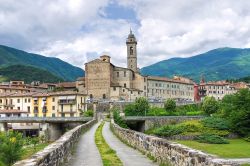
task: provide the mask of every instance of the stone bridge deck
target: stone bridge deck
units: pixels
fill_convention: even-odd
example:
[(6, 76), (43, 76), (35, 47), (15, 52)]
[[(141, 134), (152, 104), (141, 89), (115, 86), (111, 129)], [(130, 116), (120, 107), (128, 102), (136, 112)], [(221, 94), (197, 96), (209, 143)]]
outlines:
[(94, 118), (90, 117), (1, 117), (0, 119), (0, 123), (71, 123), (80, 122), (84, 122), (84, 123), (92, 120)]

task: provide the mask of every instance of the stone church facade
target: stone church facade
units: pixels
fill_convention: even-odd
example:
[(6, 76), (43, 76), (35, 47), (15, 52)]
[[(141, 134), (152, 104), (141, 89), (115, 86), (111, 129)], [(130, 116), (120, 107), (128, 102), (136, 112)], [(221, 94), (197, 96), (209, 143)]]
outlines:
[(98, 100), (102, 99), (115, 100), (122, 100), (129, 101), (134, 100), (139, 97), (145, 97), (154, 99), (181, 98), (188, 100), (193, 100), (193, 89), (194, 83), (186, 78), (178, 77), (178, 79), (170, 79), (162, 77), (145, 76), (141, 75), (137, 66), (137, 41), (135, 36), (131, 30), (126, 41), (127, 49), (127, 68), (119, 67), (112, 64), (108, 55), (103, 55), (99, 58), (91, 61), (85, 64), (85, 88), (89, 97)]

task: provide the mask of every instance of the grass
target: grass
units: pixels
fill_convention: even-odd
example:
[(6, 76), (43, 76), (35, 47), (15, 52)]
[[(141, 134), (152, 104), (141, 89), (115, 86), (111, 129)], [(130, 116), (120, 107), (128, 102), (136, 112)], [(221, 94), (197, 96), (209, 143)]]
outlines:
[(40, 143), (42, 144), (38, 144), (35, 149), (33, 146), (32, 146), (24, 148), (23, 150), (22, 159), (21, 157), (22, 160), (25, 159), (29, 158), (31, 156), (39, 151), (43, 149), (50, 144), (48, 143)]
[(98, 127), (95, 134), (95, 142), (97, 146), (101, 156), (103, 163), (104, 166), (121, 166), (123, 165), (121, 161), (116, 154), (116, 151), (115, 151), (109, 147), (109, 146), (106, 142), (102, 134), (102, 130), (104, 125), (104, 122), (102, 122)]
[(201, 150), (208, 153), (216, 155), (220, 157), (227, 158), (250, 158), (250, 142), (248, 142), (242, 139), (228, 139), (230, 143), (228, 144), (211, 144), (201, 143), (194, 141), (184, 140), (179, 140), (175, 142), (177, 142), (192, 148), (199, 150)]

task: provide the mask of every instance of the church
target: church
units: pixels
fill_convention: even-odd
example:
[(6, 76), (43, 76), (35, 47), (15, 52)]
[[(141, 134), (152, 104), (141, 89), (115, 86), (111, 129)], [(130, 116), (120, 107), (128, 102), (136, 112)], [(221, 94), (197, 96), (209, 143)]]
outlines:
[(137, 66), (137, 40), (131, 29), (126, 41), (127, 49), (127, 68), (119, 67), (114, 65), (110, 62), (111, 57), (107, 55), (103, 55), (99, 58), (91, 61), (85, 64), (85, 89), (90, 99), (100, 100), (104, 99), (117, 101), (118, 100), (132, 101), (139, 97), (144, 97), (155, 100), (164, 100), (168, 98), (183, 100), (194, 101), (194, 82), (189, 79), (181, 77), (175, 77), (171, 79), (163, 77), (145, 76), (141, 75), (138, 67)]

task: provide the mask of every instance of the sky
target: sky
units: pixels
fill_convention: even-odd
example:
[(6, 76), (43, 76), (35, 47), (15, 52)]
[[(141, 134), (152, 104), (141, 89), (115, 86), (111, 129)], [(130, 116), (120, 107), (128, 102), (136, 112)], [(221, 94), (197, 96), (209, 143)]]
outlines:
[(138, 63), (140, 68), (154, 63), (174, 57), (187, 57), (202, 53), (216, 48), (225, 47), (230, 47), (245, 48), (250, 47), (250, 1), (244, 0), (211, 0), (207, 1), (201, 0), (34, 0), (0, 0), (0, 44), (5, 45), (30, 52), (58, 58), (79, 67), (84, 68), (84, 63), (94, 59), (105, 53), (111, 56), (111, 62), (116, 65), (126, 67), (126, 39), (131, 28), (137, 39), (138, 43)]

